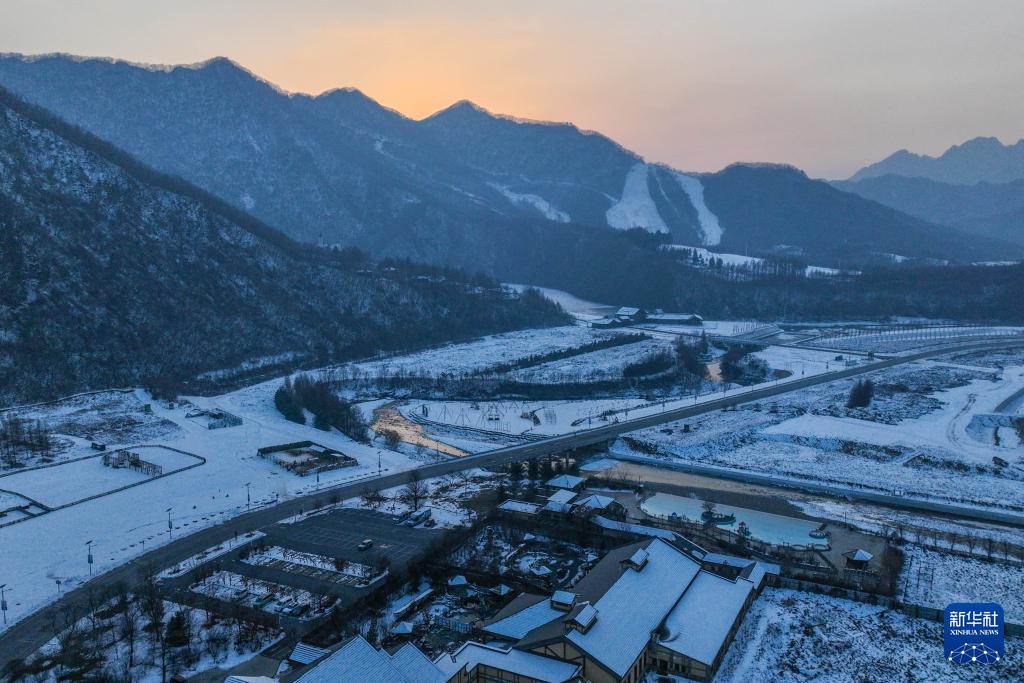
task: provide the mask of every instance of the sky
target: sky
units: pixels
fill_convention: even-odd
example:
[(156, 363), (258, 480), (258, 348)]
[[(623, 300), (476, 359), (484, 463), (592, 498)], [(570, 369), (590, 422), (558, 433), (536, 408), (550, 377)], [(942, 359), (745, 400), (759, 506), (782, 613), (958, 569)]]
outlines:
[(0, 0), (0, 51), (33, 54), (59, 52), (163, 64), (191, 63), (225, 55), (286, 90), (315, 94), (336, 87), (356, 87), (383, 104), (417, 119), (466, 98), (493, 112), (534, 119), (572, 122), (582, 128), (600, 131), (649, 159), (690, 171), (714, 171), (734, 161), (790, 162), (819, 177), (840, 178), (901, 148), (931, 155), (976, 136), (995, 136), (1009, 144), (1024, 136), (1024, 3), (1017, 0), (776, 0), (760, 2), (677, 0), (462, 0), (403, 2), (392, 0)]

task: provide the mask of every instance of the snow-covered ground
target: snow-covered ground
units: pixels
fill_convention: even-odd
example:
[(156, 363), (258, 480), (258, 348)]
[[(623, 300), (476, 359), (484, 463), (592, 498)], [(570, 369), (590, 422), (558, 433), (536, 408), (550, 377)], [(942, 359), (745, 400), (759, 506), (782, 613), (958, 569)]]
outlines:
[(658, 211), (655, 203), (651, 196), (648, 185), (649, 168), (644, 162), (638, 162), (627, 173), (621, 197), (606, 211), (606, 220), (610, 227), (626, 230), (634, 228), (640, 228), (657, 233), (665, 233), (669, 231)]
[(402, 356), (397, 356), (379, 360), (345, 364), (332, 370), (338, 377), (361, 377), (392, 376), (398, 374), (421, 376), (457, 375), (477, 371), (530, 356), (571, 348), (621, 334), (620, 331), (595, 330), (582, 325), (571, 325), (552, 328), (526, 330), (489, 336), (470, 342), (452, 344)]
[[(85, 541), (93, 540), (94, 574), (118, 566), (144, 552), (167, 542), (168, 507), (176, 538), (194, 530), (222, 522), (247, 510), (247, 483), (252, 508), (315, 490), (315, 478), (296, 476), (257, 456), (260, 447), (309, 439), (357, 458), (357, 466), (321, 473), (320, 487), (376, 477), (379, 450), (384, 473), (408, 469), (422, 463), (413, 456), (357, 443), (335, 431), (326, 432), (289, 422), (277, 413), (271, 400), (279, 379), (214, 398), (191, 398), (194, 406), (224, 409), (243, 418), (243, 425), (211, 431), (184, 417), (191, 407), (179, 405), (172, 409), (139, 391), (134, 399), (152, 405), (152, 420), (163, 435), (162, 439), (148, 429), (122, 430), (120, 421), (112, 420), (109, 429), (91, 428), (90, 437), (107, 443), (110, 450), (155, 441), (207, 459), (203, 465), (28, 520), (0, 528), (0, 547), (8, 549), (3, 556), (3, 581), (9, 585), (7, 622), (11, 623), (57, 597), (56, 578), (68, 589), (89, 578)], [(73, 493), (74, 486), (57, 475), (52, 485)], [(59, 474), (64, 465), (37, 471)], [(45, 418), (45, 406), (35, 409)], [(89, 400), (102, 403), (102, 394)]]
[[(731, 386), (726, 388), (708, 383), (708, 387), (698, 396), (682, 396), (651, 400), (638, 396), (601, 399), (534, 401), (471, 401), (415, 400), (398, 405), (399, 411), (411, 419), (422, 422), (430, 433), (443, 442), (470, 452), (478, 452), (496, 447), (493, 437), (530, 435), (543, 436), (564, 434), (613, 422), (657, 413), (727, 396), (740, 396), (750, 388)], [(777, 382), (791, 381), (837, 369), (833, 353), (793, 347), (768, 347), (754, 355), (765, 360), (772, 369), (791, 373), (788, 377)], [(550, 365), (587, 363), (586, 356), (605, 353), (601, 351), (530, 369), (534, 370)], [(649, 342), (644, 342), (605, 350), (630, 356), (629, 349)]]
[[(175, 614), (185, 613), (189, 625), (190, 643), (187, 648), (171, 648), (168, 659), (168, 672), (180, 674), (184, 677), (215, 668), (226, 670), (250, 659), (258, 652), (281, 638), (284, 634), (276, 629), (244, 625), (236, 621), (221, 621), (212, 625), (208, 623), (203, 611), (164, 600), (162, 627), (165, 628)], [(162, 675), (159, 660), (159, 646), (154, 643), (151, 633), (142, 631), (146, 618), (133, 612), (129, 617), (121, 610), (114, 608), (94, 622), (98, 632), (96, 636), (86, 636), (86, 650), (93, 641), (104, 673), (113, 679), (131, 681), (135, 683), (159, 683), (167, 677)], [(61, 638), (70, 641), (68, 629), (45, 645), (38, 654), (43, 659), (59, 654)], [(32, 678), (40, 683), (54, 683), (68, 679), (51, 669)], [(138, 625), (131, 654), (124, 635), (125, 625), (130, 620)], [(73, 626), (79, 634), (91, 633), (93, 621), (86, 616)], [(100, 672), (95, 670), (88, 672), (100, 679)]]
[[(96, 456), (0, 476), (0, 484), (3, 488), (52, 508), (73, 504), (78, 501), (136, 484), (142, 484), (156, 476), (125, 467), (115, 468), (103, 465), (103, 456)], [(201, 462), (199, 458), (159, 447), (141, 447), (131, 449), (145, 462), (161, 467), (165, 476)]]
[(699, 178), (677, 172), (675, 175), (679, 183), (688, 196), (696, 212), (702, 236), (702, 244), (706, 246), (718, 245), (721, 241), (724, 232), (717, 217), (707, 206), (704, 199), (704, 188)]
[(727, 653), (715, 681), (722, 683), (778, 683), (794, 681), (814, 681), (830, 683), (859, 683), (863, 681), (928, 681), (932, 683), (961, 683), (965, 681), (1010, 681), (1024, 678), (1024, 659), (1019, 655), (1024, 639), (1007, 638), (1007, 659), (995, 666), (962, 666), (947, 662), (943, 652), (942, 624), (915, 618), (887, 609), (827, 596), (769, 587), (753, 604)]
[(1003, 606), (1006, 621), (1024, 625), (1024, 567), (1016, 562), (989, 561), (965, 558), (919, 547), (914, 544), (907, 544), (904, 548), (905, 563), (899, 580), (900, 594), (905, 602), (921, 606), (942, 609), (953, 602), (997, 602)]
[(661, 338), (637, 342), (591, 352), (510, 372), (507, 377), (516, 381), (534, 383), (559, 383), (590, 382), (621, 379), (623, 369), (627, 366), (645, 359), (659, 352), (671, 351), (673, 342), (669, 339)]
[[(998, 372), (968, 369), (939, 362), (925, 361), (880, 372), (875, 377), (876, 397), (868, 409), (846, 409), (845, 402), (852, 380), (814, 387), (780, 397), (772, 406), (748, 406), (686, 420), (692, 431), (684, 433), (677, 422), (637, 432), (632, 436), (658, 446), (660, 457), (862, 487), (908, 495), (939, 498), (992, 506), (1024, 507), (1024, 476), (1019, 455), (972, 437), (966, 430), (973, 414), (986, 412), (1024, 385), (1024, 367), (1017, 366)], [(1011, 461), (1007, 468), (993, 465), (993, 455)]]
[(566, 311), (581, 320), (590, 320), (602, 317), (607, 314), (615, 311), (617, 307), (611, 305), (598, 303), (585, 300), (562, 290), (534, 286), (521, 284), (505, 283), (505, 286), (512, 288), (514, 291), (521, 292), (528, 288), (537, 289), (548, 299), (560, 305)]

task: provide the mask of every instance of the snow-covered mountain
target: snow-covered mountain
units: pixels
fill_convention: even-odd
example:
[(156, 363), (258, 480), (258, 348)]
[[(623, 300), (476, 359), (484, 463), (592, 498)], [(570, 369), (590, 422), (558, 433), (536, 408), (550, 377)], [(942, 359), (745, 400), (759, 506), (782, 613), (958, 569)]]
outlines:
[(205, 372), (269, 358), (313, 362), (521, 327), (554, 324), (565, 317), (536, 293), (512, 300), (493, 283), (448, 271), (402, 264), (381, 268), (361, 254), (301, 244), (186, 182), (151, 170), (122, 151), (0, 90), (0, 402), (57, 395), (88, 388), (187, 380)]
[(867, 166), (855, 173), (849, 180), (856, 181), (879, 176), (892, 175), (928, 179), (949, 184), (1004, 183), (1024, 178), (1024, 138), (1011, 145), (1004, 145), (995, 137), (979, 137), (951, 147), (938, 157), (916, 154), (903, 149), (878, 162)]
[(119, 146), (158, 169), (180, 176), (302, 241), (357, 245), (380, 255), (406, 256), (482, 269), (516, 281), (535, 264), (524, 262), (524, 243), (569, 242), (585, 245), (587, 233), (641, 228), (672, 242), (760, 256), (785, 253), (819, 265), (856, 265), (883, 251), (913, 256), (976, 260), (999, 255), (1005, 246), (921, 221), (837, 190), (788, 167), (737, 165), (712, 174), (692, 174), (649, 162), (600, 134), (581, 130), (571, 124), (535, 122), (492, 114), (469, 102), (460, 102), (421, 121), (409, 119), (350, 88), (314, 96), (286, 93), (223, 57), (192, 66), (158, 67), (57, 55), (38, 57), (0, 56), (0, 85)]

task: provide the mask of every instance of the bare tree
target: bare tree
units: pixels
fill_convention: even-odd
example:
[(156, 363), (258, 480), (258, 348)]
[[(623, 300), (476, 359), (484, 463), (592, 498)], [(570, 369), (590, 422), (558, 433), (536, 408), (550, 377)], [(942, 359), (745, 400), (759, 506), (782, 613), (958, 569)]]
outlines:
[(421, 479), (419, 474), (415, 471), (410, 475), (410, 480), (403, 489), (399, 499), (405, 504), (409, 505), (413, 512), (418, 511), (423, 501), (429, 494), (429, 488)]

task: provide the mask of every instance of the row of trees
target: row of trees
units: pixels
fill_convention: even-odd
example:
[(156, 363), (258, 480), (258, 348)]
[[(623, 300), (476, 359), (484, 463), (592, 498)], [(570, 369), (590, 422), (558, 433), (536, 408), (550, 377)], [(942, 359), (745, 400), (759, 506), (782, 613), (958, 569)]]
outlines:
[(339, 397), (329, 381), (322, 379), (314, 379), (307, 375), (300, 375), (294, 381), (289, 377), (275, 393), (274, 399), (276, 408), (287, 419), (300, 424), (305, 424), (305, 409), (314, 415), (313, 426), (322, 430), (337, 429), (356, 441), (364, 443), (369, 442), (368, 427), (357, 409), (349, 402)]
[(42, 421), (33, 421), (10, 414), (0, 417), (0, 456), (6, 468), (13, 468), (22, 466), (20, 458), (25, 453), (41, 455), (45, 457), (49, 456), (53, 449), (53, 443), (48, 429)]

